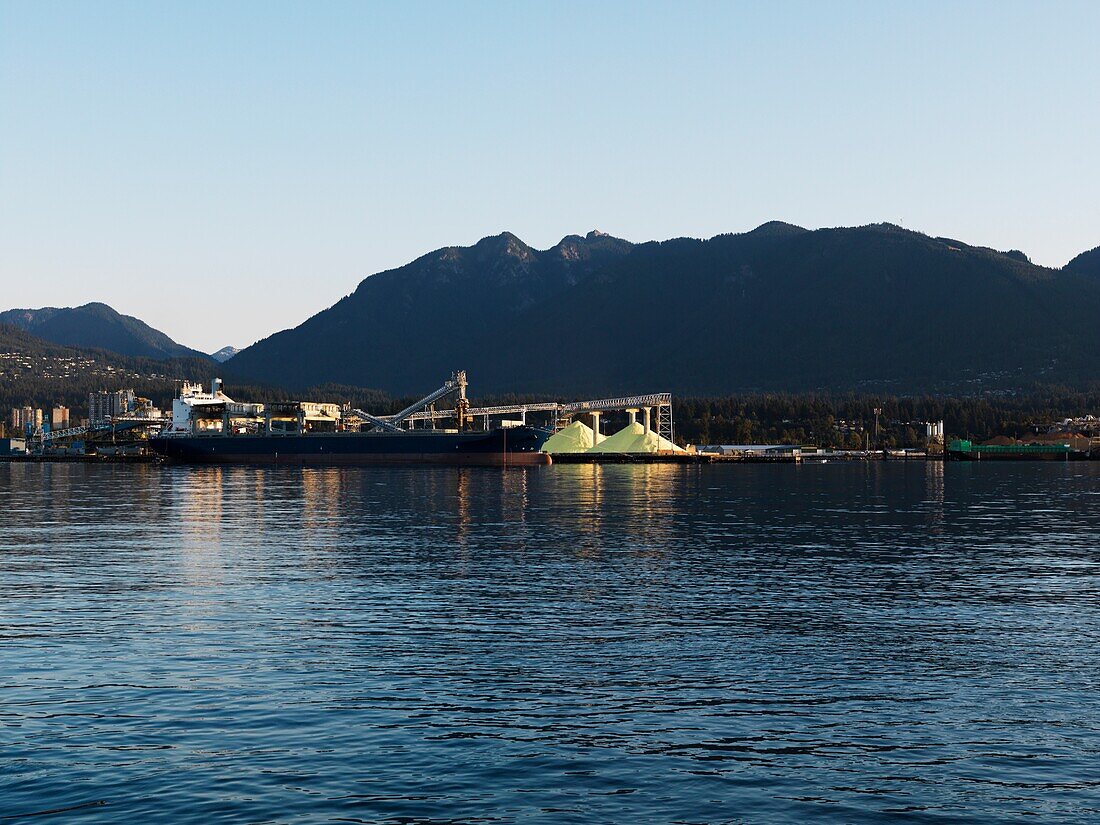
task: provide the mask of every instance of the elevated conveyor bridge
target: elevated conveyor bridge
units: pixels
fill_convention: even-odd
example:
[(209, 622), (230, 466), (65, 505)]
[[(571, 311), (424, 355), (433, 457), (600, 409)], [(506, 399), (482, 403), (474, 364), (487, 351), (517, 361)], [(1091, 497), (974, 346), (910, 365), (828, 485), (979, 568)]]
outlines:
[[(565, 427), (576, 415), (623, 411), (630, 412), (642, 412), (647, 424), (663, 438), (673, 442), (672, 399), (671, 393), (665, 392), (623, 397), (567, 402), (537, 402), (487, 407), (470, 407), (466, 412), (467, 418), (475, 420), (483, 417), (487, 424), (490, 417), (518, 415), (526, 422), (526, 413), (550, 413), (551, 425), (556, 430)], [(430, 422), (433, 427), (436, 421), (455, 418), (455, 410), (424, 410), (405, 416), (406, 420), (414, 427), (416, 422)], [(651, 410), (653, 415), (651, 425), (649, 414)]]
[(138, 429), (153, 429), (160, 430), (170, 422), (166, 419), (150, 418), (134, 416), (121, 416), (97, 424), (36, 433), (34, 438), (44, 443), (100, 435), (105, 435)]

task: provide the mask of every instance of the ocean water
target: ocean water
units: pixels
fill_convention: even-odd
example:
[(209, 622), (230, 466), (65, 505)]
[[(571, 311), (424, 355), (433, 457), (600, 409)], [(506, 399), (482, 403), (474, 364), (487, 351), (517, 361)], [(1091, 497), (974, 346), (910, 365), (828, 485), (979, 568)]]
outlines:
[(559, 466), (521, 470), (424, 468), (282, 469), (0, 464), (0, 820), (38, 822), (720, 823), (725, 822), (1079, 822), (1100, 820), (1100, 464), (857, 464), (695, 467)]

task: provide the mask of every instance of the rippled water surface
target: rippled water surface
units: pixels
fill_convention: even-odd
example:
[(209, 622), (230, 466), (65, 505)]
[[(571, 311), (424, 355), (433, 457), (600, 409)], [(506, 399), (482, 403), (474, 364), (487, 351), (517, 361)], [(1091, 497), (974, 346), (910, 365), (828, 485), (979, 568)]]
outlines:
[(1100, 808), (1100, 464), (900, 464), (698, 467), (557, 466), (527, 470), (165, 468), (140, 466), (0, 465), (0, 816), (39, 822), (521, 822), (1096, 821)]

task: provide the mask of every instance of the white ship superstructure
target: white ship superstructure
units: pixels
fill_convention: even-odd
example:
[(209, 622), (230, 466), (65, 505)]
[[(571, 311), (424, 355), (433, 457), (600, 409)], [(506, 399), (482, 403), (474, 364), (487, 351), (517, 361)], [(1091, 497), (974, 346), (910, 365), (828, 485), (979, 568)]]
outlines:
[(161, 436), (187, 436), (195, 434), (196, 425), (215, 431), (222, 429), (222, 415), (217, 417), (198, 415), (205, 408), (210, 412), (209, 408), (220, 407), (226, 410), (254, 415), (262, 413), (264, 405), (250, 404), (238, 404), (223, 392), (221, 378), (216, 378), (212, 381), (211, 392), (205, 392), (201, 383), (183, 382), (178, 398), (173, 400), (171, 423), (162, 431)]

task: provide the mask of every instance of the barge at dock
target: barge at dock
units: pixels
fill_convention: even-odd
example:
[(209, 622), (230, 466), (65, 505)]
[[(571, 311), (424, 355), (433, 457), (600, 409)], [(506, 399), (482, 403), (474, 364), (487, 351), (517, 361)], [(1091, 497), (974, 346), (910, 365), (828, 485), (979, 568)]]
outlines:
[[(320, 465), (347, 465), (417, 463), (498, 466), (527, 466), (551, 464), (551, 457), (540, 450), (552, 432), (529, 426), (500, 427), (480, 431), (468, 429), (465, 372), (456, 372), (442, 387), (396, 415), (378, 416), (333, 404), (305, 402), (260, 405), (235, 402), (222, 392), (220, 380), (215, 380), (209, 393), (204, 393), (201, 386), (186, 384), (174, 403), (172, 423), (148, 442), (152, 450), (169, 461), (189, 463)], [(399, 425), (414, 413), (454, 394), (456, 430), (404, 429)]]
[(1088, 453), (1073, 450), (1070, 444), (1044, 443), (993, 445), (975, 444), (969, 440), (955, 439), (950, 442), (946, 451), (946, 459), (952, 461), (981, 461), (1000, 460), (1061, 461), (1084, 460), (1089, 457)]

